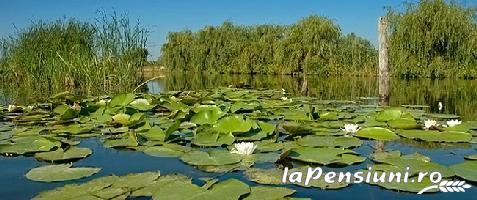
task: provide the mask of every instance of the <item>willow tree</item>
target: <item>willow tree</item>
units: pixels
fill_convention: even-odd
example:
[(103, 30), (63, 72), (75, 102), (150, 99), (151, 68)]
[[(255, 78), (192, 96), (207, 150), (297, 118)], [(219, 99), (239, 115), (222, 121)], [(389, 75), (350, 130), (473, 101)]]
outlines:
[(476, 9), (464, 7), (453, 1), (437, 0), (422, 0), (418, 3), (414, 4), (408, 4), (405, 9), (401, 12), (393, 10), (389, 10), (388, 15), (390, 22), (390, 56), (393, 72), (398, 75), (409, 77), (423, 76), (430, 77), (458, 76), (463, 77), (477, 76), (477, 33), (477, 17)]
[[(284, 26), (266, 24), (253, 26), (241, 26), (235, 25), (230, 22), (226, 22), (219, 26), (207, 26), (195, 33), (187, 30), (170, 34), (162, 49), (161, 59), (166, 67), (173, 71), (188, 71), (214, 73), (279, 74), (307, 73), (324, 74), (333, 74), (343, 71), (336, 68), (349, 64), (345, 58), (338, 58), (342, 56), (349, 56), (340, 51), (348, 51), (365, 53), (367, 55), (352, 58), (373, 60), (376, 54), (374, 48), (359, 37), (355, 37), (353, 45), (348, 45), (346, 37), (342, 36), (340, 29), (333, 21), (323, 17), (312, 15), (301, 20), (295, 24)], [(357, 61), (357, 63), (372, 63), (365, 61)], [(364, 45), (354, 45), (356, 42)], [(363, 52), (362, 48), (367, 48)]]

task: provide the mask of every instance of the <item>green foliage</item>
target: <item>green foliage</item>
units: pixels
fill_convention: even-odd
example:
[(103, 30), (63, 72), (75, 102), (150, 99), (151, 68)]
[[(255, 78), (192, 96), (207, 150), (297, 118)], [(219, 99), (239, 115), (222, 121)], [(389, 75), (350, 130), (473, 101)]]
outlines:
[(239, 73), (262, 74), (289, 74), (300, 73), (313, 74), (340, 75), (351, 72), (373, 73), (376, 61), (376, 51), (369, 42), (353, 34), (342, 35), (340, 28), (332, 21), (326, 18), (313, 15), (303, 19), (292, 25), (286, 26), (271, 25), (239, 26), (226, 22), (219, 26), (207, 26), (197, 32), (186, 31), (170, 33), (162, 49), (161, 62), (172, 71), (185, 71), (213, 73)]
[(401, 12), (389, 9), (388, 16), (390, 27), (390, 57), (394, 74), (407, 77), (445, 77), (449, 76), (468, 77), (477, 77), (477, 10), (473, 8), (467, 8), (460, 5), (453, 1), (435, 0), (422, 0), (417, 4), (408, 4), (406, 8)]
[(132, 25), (126, 17), (122, 17), (115, 15), (104, 15), (93, 23), (80, 22), (74, 19), (60, 20), (49, 22), (38, 21), (7, 38), (3, 38), (0, 42), (0, 69), (3, 83), (8, 83), (9, 92), (15, 93), (20, 87), (22, 92), (39, 93), (55, 93), (59, 91), (76, 89), (85, 94), (123, 90), (133, 87), (142, 78), (137, 75), (137, 71), (142, 69), (147, 54), (145, 50), (146, 38), (146, 31), (138, 25)]

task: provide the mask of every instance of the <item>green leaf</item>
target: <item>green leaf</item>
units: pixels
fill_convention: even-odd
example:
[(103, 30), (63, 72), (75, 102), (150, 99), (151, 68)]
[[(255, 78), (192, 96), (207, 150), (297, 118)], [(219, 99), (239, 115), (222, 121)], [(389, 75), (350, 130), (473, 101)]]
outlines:
[(241, 161), (241, 157), (240, 156), (236, 154), (232, 154), (228, 151), (222, 150), (212, 149), (208, 151), (200, 151), (194, 150), (186, 153), (180, 157), (181, 160), (186, 163), (192, 165), (200, 166), (205, 165), (212, 166), (223, 165), (227, 165), (237, 163)]
[(36, 153), (34, 157), (40, 160), (51, 161), (63, 161), (67, 160), (84, 158), (92, 154), (92, 151), (88, 148), (82, 148), (71, 146), (71, 147), (67, 149), (64, 151), (60, 148), (55, 151), (47, 152)]
[(38, 152), (42, 152), (49, 151), (54, 148), (56, 147), (60, 147), (61, 146), (61, 142), (40, 136), (25, 136), (21, 137), (17, 137), (10, 140), (14, 143), (2, 144), (0, 144), (0, 152), (3, 153), (22, 154)]
[(250, 120), (244, 120), (242, 115), (235, 115), (233, 116), (225, 117), (219, 120), (214, 126), (214, 130), (221, 133), (242, 133), (247, 132), (251, 129), (256, 126), (256, 125), (257, 124)]
[(113, 97), (109, 103), (109, 107), (123, 107), (127, 105), (133, 101), (134, 101), (135, 97), (136, 96), (132, 93), (122, 93), (124, 94), (119, 94)]
[(454, 165), (450, 166), (450, 167), (455, 173), (458, 176), (469, 181), (477, 182), (477, 161), (473, 160), (465, 160), (464, 162)]
[(158, 146), (148, 147), (142, 151), (144, 152), (144, 153), (151, 156), (160, 157), (179, 157), (183, 155), (185, 153), (191, 150), (190, 149), (190, 148), (175, 144), (165, 144), (162, 146)]
[(370, 139), (378, 140), (383, 141), (389, 141), (399, 139), (399, 136), (398, 136), (392, 131), (388, 129), (379, 127), (372, 127), (368, 128), (364, 128), (360, 130), (356, 133), (356, 136), (359, 137)]
[(363, 142), (360, 140), (356, 138), (352, 137), (345, 137), (323, 136), (319, 136), (309, 135), (298, 139), (297, 142), (299, 145), (307, 147), (341, 147), (346, 148), (353, 147), (357, 147), (361, 146)]
[(78, 114), (78, 112), (70, 107), (70, 106), (63, 104), (58, 106), (52, 111), (55, 113), (59, 115), (60, 120), (67, 120), (75, 118)]
[(71, 168), (71, 164), (65, 164), (61, 165), (49, 165), (36, 168), (29, 171), (25, 176), (30, 180), (42, 182), (54, 182), (72, 180), (79, 179), (90, 176), (100, 171), (100, 168)]
[(250, 193), (250, 187), (246, 184), (236, 179), (227, 179), (229, 180), (222, 181), (213, 185), (211, 188), (206, 191), (203, 192), (196, 195), (192, 198), (190, 199), (199, 200), (222, 200), (226, 199), (231, 200), (236, 200), (240, 199), (240, 197), (246, 194)]
[(396, 119), (389, 121), (388, 120), (388, 124), (391, 128), (396, 129), (413, 129), (421, 127), (419, 126), (414, 118), (398, 118), (400, 119)]
[(210, 106), (211, 107), (207, 107), (207, 109), (202, 109), (197, 113), (193, 115), (190, 121), (190, 122), (201, 125), (206, 124), (215, 124), (220, 117), (221, 117), (226, 113), (223, 113), (221, 109), (215, 106), (214, 107)]
[(292, 149), (288, 155), (292, 159), (298, 160), (309, 163), (316, 163), (324, 165), (335, 164), (335, 163), (340, 164), (350, 165), (351, 164), (363, 162), (367, 158), (356, 156), (354, 151), (336, 148), (322, 148), (302, 147), (298, 147)]
[(472, 139), (472, 135), (470, 133), (451, 131), (446, 131), (442, 132), (436, 131), (412, 130), (402, 130), (404, 131), (399, 131), (398, 134), (402, 136), (407, 138), (421, 140), (431, 142), (447, 142), (451, 143), (462, 142), (468, 142)]
[(401, 109), (391, 108), (392, 109), (387, 109), (380, 112), (378, 114), (376, 117), (376, 121), (381, 122), (385, 122), (401, 118), (402, 112), (402, 110)]
[(205, 131), (201, 131), (197, 133), (192, 142), (195, 145), (205, 147), (210, 147), (226, 145), (231, 145), (235, 140), (234, 136), (230, 133), (219, 133), (214, 131), (206, 130)]
[(271, 200), (282, 199), (287, 196), (291, 195), (296, 192), (295, 191), (295, 190), (283, 187), (279, 187), (259, 186), (254, 186), (256, 187), (251, 187), (251, 191), (250, 195), (245, 198), (245, 200)]

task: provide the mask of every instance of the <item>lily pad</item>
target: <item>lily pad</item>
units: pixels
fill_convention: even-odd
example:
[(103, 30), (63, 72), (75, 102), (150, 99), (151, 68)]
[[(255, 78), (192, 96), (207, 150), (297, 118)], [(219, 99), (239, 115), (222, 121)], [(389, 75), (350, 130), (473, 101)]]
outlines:
[(241, 157), (239, 155), (230, 153), (229, 151), (213, 149), (211, 149), (207, 151), (202, 151), (194, 150), (186, 153), (180, 157), (181, 160), (191, 165), (201, 166), (204, 165), (212, 166), (223, 165), (227, 165), (237, 163), (241, 161)]
[(357, 147), (361, 146), (363, 142), (360, 140), (356, 138), (352, 137), (345, 137), (323, 136), (317, 136), (309, 135), (301, 138), (297, 140), (297, 143), (302, 146), (309, 147), (341, 147), (346, 148), (353, 147)]
[(112, 107), (123, 107), (127, 105), (133, 101), (134, 101), (135, 97), (136, 96), (132, 93), (122, 93), (124, 94), (119, 94), (113, 97), (112, 98), (110, 102), (109, 101), (109, 106)]
[(250, 195), (245, 198), (245, 200), (271, 200), (282, 199), (287, 196), (291, 195), (296, 192), (295, 191), (295, 190), (283, 187), (279, 187), (259, 186), (254, 186), (256, 187), (251, 187), (251, 191)]
[(378, 140), (383, 141), (388, 141), (395, 140), (399, 138), (394, 132), (388, 129), (380, 127), (371, 127), (369, 128), (364, 128), (360, 130), (356, 133), (356, 136), (359, 137), (370, 139)]
[(191, 148), (175, 144), (164, 144), (161, 146), (157, 146), (147, 147), (147, 148), (143, 150), (143, 152), (149, 155), (157, 157), (179, 157), (185, 153), (191, 150)]
[(38, 152), (42, 152), (49, 151), (54, 148), (56, 147), (60, 147), (61, 146), (61, 142), (51, 139), (40, 136), (25, 136), (21, 137), (16, 137), (10, 140), (14, 143), (2, 144), (0, 144), (0, 152), (3, 153), (22, 154)]
[(464, 132), (448, 131), (441, 132), (437, 131), (412, 130), (403, 130), (398, 132), (398, 134), (402, 136), (407, 138), (414, 139), (431, 142), (447, 142), (451, 143), (462, 142), (468, 142), (472, 139), (472, 135), (469, 133)]
[(401, 109), (391, 108), (392, 109), (387, 109), (380, 112), (378, 114), (376, 117), (376, 121), (381, 122), (385, 122), (401, 118), (402, 112), (402, 110)]
[(51, 161), (63, 161), (67, 160), (84, 158), (88, 156), (92, 153), (91, 149), (87, 148), (82, 148), (72, 146), (65, 150), (64, 150), (60, 148), (55, 151), (47, 152), (36, 153), (34, 157), (40, 160)]
[(218, 132), (223, 133), (247, 132), (251, 129), (256, 126), (256, 125), (257, 124), (250, 120), (244, 120), (242, 115), (235, 115), (233, 116), (225, 117), (221, 119), (214, 125), (214, 129)]
[(450, 166), (450, 168), (454, 171), (456, 175), (469, 181), (477, 182), (477, 170), (476, 172), (477, 166), (477, 161), (473, 160), (465, 160), (464, 162), (454, 165)]
[(61, 165), (49, 165), (36, 168), (29, 171), (25, 176), (30, 180), (42, 182), (55, 182), (62, 181), (79, 179), (90, 176), (100, 171), (100, 168), (72, 168), (70, 164), (63, 164)]
[(312, 163), (316, 163), (324, 165), (335, 164), (343, 164), (348, 165), (362, 162), (367, 159), (363, 157), (356, 156), (354, 151), (344, 149), (334, 148), (323, 148), (301, 147), (293, 148), (290, 152), (288, 156), (293, 159), (298, 160), (305, 162)]
[(224, 114), (220, 108), (215, 106), (210, 106), (206, 108), (208, 109), (201, 109), (199, 112), (192, 116), (190, 122), (201, 125), (206, 124), (215, 124)]
[(389, 121), (388, 120), (388, 124), (391, 128), (396, 129), (412, 129), (419, 128), (419, 126), (416, 121), (415, 119), (411, 118), (398, 118), (400, 119), (396, 119)]

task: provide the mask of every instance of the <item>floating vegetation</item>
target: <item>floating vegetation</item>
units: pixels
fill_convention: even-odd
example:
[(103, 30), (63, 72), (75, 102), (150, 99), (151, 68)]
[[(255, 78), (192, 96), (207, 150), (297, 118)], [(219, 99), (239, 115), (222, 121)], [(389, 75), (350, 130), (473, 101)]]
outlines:
[[(261, 184), (279, 184), (280, 165), (293, 162), (290, 172), (302, 170), (311, 165), (328, 166), (338, 168), (362, 163), (370, 165), (377, 172), (403, 171), (409, 166), (411, 177), (419, 171), (431, 172), (438, 171), (446, 178), (458, 176), (475, 182), (474, 160), (468, 160), (463, 163), (449, 167), (433, 162), (427, 157), (418, 153), (403, 155), (399, 152), (387, 152), (375, 153), (370, 157), (353, 149), (369, 144), (391, 141), (397, 142), (402, 139), (425, 143), (461, 143), (468, 144), (475, 139), (475, 121), (462, 122), (451, 127), (444, 127), (450, 117), (428, 118), (433, 115), (411, 106), (393, 108), (363, 105), (359, 102), (343, 101), (325, 101), (310, 97), (291, 96), (282, 91), (227, 88), (209, 90), (180, 92), (175, 91), (159, 94), (121, 94), (111, 97), (94, 97), (77, 100), (64, 95), (56, 95), (46, 103), (29, 106), (18, 106), (14, 109), (3, 108), (0, 114), (3, 118), (0, 128), (0, 153), (5, 156), (33, 156), (38, 160), (57, 164), (31, 169), (26, 176), (30, 180), (48, 182), (78, 179), (96, 174), (101, 169), (92, 167), (75, 167), (71, 164), (60, 164), (67, 162), (74, 162), (94, 154), (89, 148), (77, 147), (82, 138), (95, 137), (107, 148), (117, 148), (140, 152), (152, 157), (167, 157), (179, 160), (200, 170), (213, 173), (227, 173), (233, 171), (244, 171), (249, 179)], [(204, 187), (194, 184), (186, 177), (176, 179), (149, 172), (154, 174), (133, 174), (122, 177), (110, 176), (101, 178), (79, 185), (69, 185), (39, 194), (36, 199), (60, 197), (70, 191), (79, 198), (101, 198), (151, 196), (155, 199), (181, 198), (185, 195), (200, 198), (222, 198), (222, 194), (228, 193), (231, 199), (244, 199), (262, 198), (262, 194), (275, 193), (279, 199), (294, 194), (292, 189), (260, 186), (251, 187), (237, 180), (215, 181)], [(316, 187), (324, 189), (337, 189), (348, 186), (342, 183), (330, 184), (318, 180), (308, 185), (293, 183), (303, 187)], [(401, 184), (377, 184), (385, 188), (406, 191), (415, 191)], [(424, 121), (435, 119), (434, 127), (426, 130)], [(258, 167), (276, 164), (279, 168), (263, 169)], [(469, 155), (467, 159), (475, 159), (475, 155)], [(75, 191), (84, 187), (83, 191)]]

